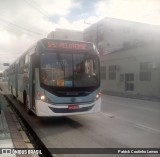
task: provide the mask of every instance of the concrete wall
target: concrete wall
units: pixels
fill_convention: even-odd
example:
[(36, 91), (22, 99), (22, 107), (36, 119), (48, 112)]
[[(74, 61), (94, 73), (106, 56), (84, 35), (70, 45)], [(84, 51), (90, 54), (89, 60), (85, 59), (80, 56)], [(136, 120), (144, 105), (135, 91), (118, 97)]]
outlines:
[[(107, 91), (117, 92), (124, 93), (129, 92), (125, 90), (125, 79), (124, 81), (120, 81), (120, 74), (133, 73), (134, 75), (134, 90), (129, 93), (136, 94), (137, 94), (149, 96), (153, 96), (160, 97), (160, 45), (155, 43), (152, 44), (148, 45), (144, 45), (137, 47), (124, 50), (118, 51), (114, 53), (107, 54), (101, 58), (101, 66), (106, 66), (106, 80), (102, 80), (102, 85), (101, 83), (102, 90)], [(142, 63), (143, 62), (150, 62), (151, 64), (150, 68), (151, 72), (151, 81), (140, 81), (140, 63)], [(111, 65), (115, 65), (119, 66), (119, 70), (116, 71), (116, 80), (109, 80), (108, 76), (109, 74), (109, 66)]]

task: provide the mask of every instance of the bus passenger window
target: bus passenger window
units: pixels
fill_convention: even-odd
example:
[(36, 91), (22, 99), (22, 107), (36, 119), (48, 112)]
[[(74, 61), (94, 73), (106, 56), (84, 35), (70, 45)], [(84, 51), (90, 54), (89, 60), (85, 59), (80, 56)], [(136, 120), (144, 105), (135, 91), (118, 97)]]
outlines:
[(24, 56), (20, 59), (19, 64), (19, 72), (21, 75), (24, 71), (25, 60)]
[(26, 53), (25, 57), (24, 70), (24, 72), (28, 72), (29, 71), (28, 67), (29, 69), (29, 55), (27, 54)]

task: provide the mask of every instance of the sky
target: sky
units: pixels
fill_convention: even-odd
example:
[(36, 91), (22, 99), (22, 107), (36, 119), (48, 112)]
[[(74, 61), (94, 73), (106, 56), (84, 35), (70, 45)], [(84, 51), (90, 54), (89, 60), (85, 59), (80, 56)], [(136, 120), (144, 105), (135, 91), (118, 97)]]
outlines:
[(132, 21), (147, 23), (155, 25), (160, 25), (160, 0), (0, 0), (0, 71), (2, 71), (8, 67), (3, 67), (3, 63), (11, 63), (34, 43), (40, 39), (46, 37), (49, 32), (53, 31), (57, 28), (75, 29), (83, 31), (86, 27), (90, 26), (86, 23), (92, 24), (105, 17), (110, 17)]

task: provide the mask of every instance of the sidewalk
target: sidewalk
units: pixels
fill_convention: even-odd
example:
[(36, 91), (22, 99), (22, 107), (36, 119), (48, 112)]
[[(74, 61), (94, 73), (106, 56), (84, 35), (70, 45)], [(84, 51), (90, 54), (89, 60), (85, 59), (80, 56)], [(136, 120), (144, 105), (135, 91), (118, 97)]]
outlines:
[(11, 149), (12, 148), (24, 148), (22, 149), (29, 148), (33, 148), (33, 146), (22, 128), (14, 112), (12, 111), (10, 106), (6, 100), (4, 96), (4, 94), (9, 94), (9, 92), (5, 85), (5, 84), (0, 83), (0, 100), (1, 106), (0, 123), (0, 157), (30, 157), (34, 156), (36, 157), (39, 155), (21, 154), (16, 154), (18, 155), (10, 154), (1, 154), (2, 153), (2, 149), (1, 148)]
[[(0, 148), (14, 148), (10, 133), (8, 126), (8, 124), (5, 117), (4, 110), (8, 109), (7, 108), (6, 103), (4, 103), (4, 99), (1, 93), (0, 94), (0, 101), (1, 105), (0, 107), (1, 107), (0, 122)], [(2, 156), (9, 157), (14, 157), (17, 155), (8, 154), (4, 155), (6, 154), (0, 154), (0, 157), (4, 157)], [(1, 149), (0, 152), (2, 151)]]

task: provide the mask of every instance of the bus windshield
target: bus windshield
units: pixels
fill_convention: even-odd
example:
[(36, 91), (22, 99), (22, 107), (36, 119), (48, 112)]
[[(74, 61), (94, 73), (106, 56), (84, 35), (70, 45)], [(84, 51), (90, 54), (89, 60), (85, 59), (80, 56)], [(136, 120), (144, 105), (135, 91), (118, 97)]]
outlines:
[(60, 87), (93, 87), (99, 85), (99, 63), (98, 56), (92, 54), (84, 53), (75, 53), (77, 54), (62, 52), (64, 53), (57, 52), (58, 53), (54, 52), (50, 53), (42, 53), (40, 57), (40, 82), (45, 85), (47, 86)]

